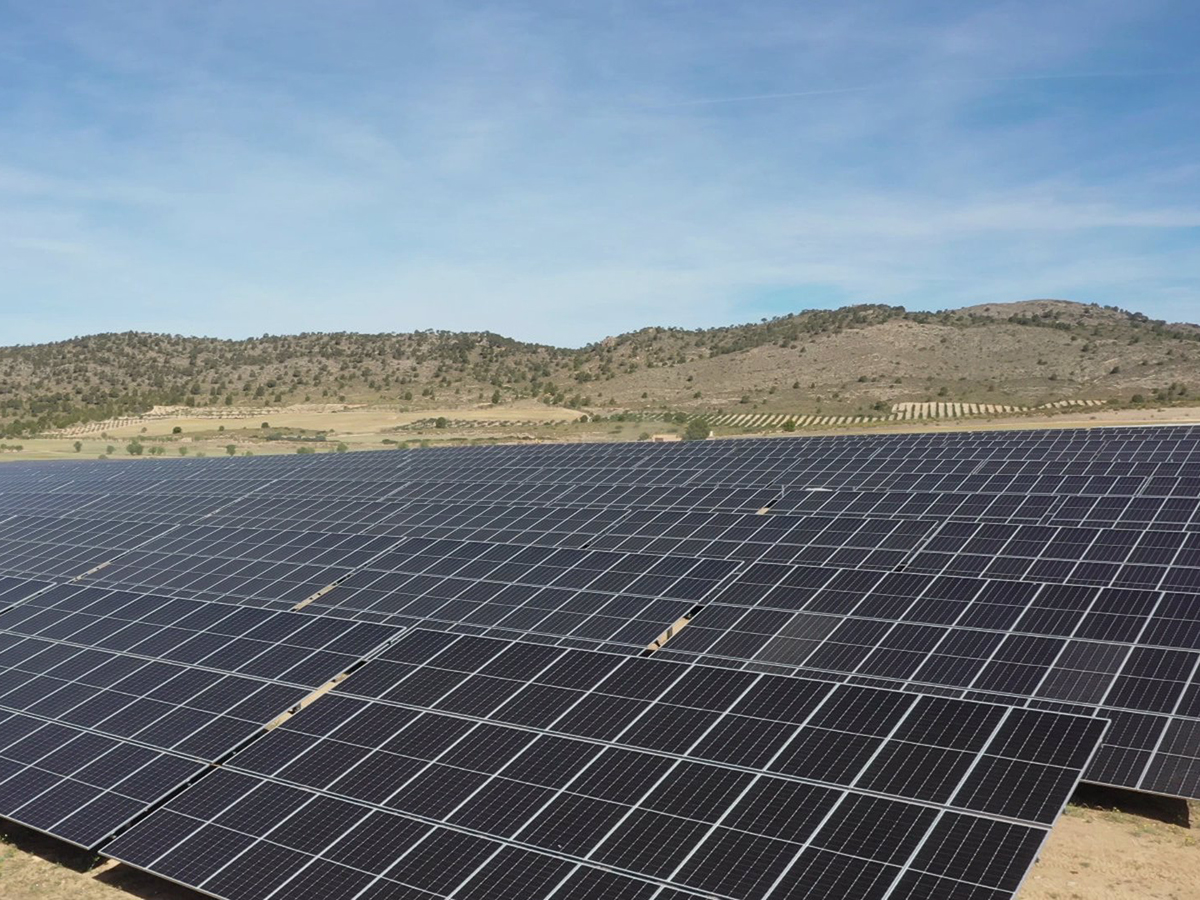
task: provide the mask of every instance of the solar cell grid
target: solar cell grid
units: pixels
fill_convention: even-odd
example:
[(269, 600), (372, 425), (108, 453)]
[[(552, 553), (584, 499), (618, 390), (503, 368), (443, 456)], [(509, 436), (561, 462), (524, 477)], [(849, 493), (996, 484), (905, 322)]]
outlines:
[[(90, 738), (73, 740), (79, 768), (95, 772), (103, 759), (191, 759), (189, 766), (156, 763), (156, 772), (191, 775), (262, 731), (263, 726), (295, 706), (313, 690), (400, 634), (392, 627), (204, 601), (173, 599), (76, 585), (55, 586), (8, 610), (0, 620), (0, 711), (18, 721), (50, 722), (68, 736), (84, 731)], [(97, 831), (79, 831), (74, 822), (51, 820), (49, 807), (35, 817), (26, 803), (24, 781), (49, 782), (42, 773), (11, 782), (11, 792), (0, 798), (0, 813), (84, 845), (92, 845), (182, 781), (182, 775), (153, 796), (106, 796), (97, 802), (114, 814), (95, 817), (91, 824)], [(83, 795), (85, 789), (71, 784), (61, 796)]]
[(542, 544), (557, 546), (581, 546), (630, 513), (625, 510), (603, 507), (581, 507), (565, 508), (524, 504), (454, 504), (421, 502), (409, 504), (367, 529), (369, 533), (403, 537), (409, 535), (457, 540), (479, 540), (503, 543)]
[(391, 539), (350, 532), (300, 531), (288, 529), (240, 528), (207, 525), (199, 526), (179, 526), (145, 542), (89, 578), (93, 583), (151, 589), (178, 596), (220, 596), (251, 601), (279, 601), (282, 608), (298, 603), (341, 578), (394, 543)]
[[(853, 897), (860, 881), (843, 873), (868, 870), (882, 891), (920, 874), (965, 889), (964, 877), (1005, 897), (1014, 891), (1064, 798), (1104, 726), (1097, 720), (1026, 713), (1039, 721), (1019, 721), (1003, 708), (655, 661), (417, 631), (232, 761), (224, 773), (186, 792), (112, 844), (107, 853), (216, 893), (243, 882), (222, 872), (256, 872), (273, 853), (290, 862), (262, 882), (262, 896), (310, 890), (310, 873), (348, 865), (356, 875), (351, 884), (400, 885), (444, 896), (488, 896), (503, 881), (520, 897), (562, 896), (585, 878), (624, 892), (662, 888), (735, 898), (794, 895), (796, 885), (824, 879), (830, 897)], [(995, 830), (1010, 846), (989, 867), (928, 852), (971, 823)], [(986, 784), (1041, 779), (1043, 801), (982, 816), (957, 800), (995, 804)], [(485, 678), (512, 684), (472, 713), (442, 710), (438, 704)], [(610, 704), (623, 698), (639, 702), (601, 734), (579, 733), (577, 725), (609, 718), (618, 707), (603, 707), (603, 715), (572, 716), (587, 701)], [(974, 713), (976, 727), (968, 734), (956, 727), (957, 757), (943, 760), (936, 745), (958, 712)], [(917, 785), (897, 776), (896, 754), (904, 752), (943, 776)], [(196, 849), (226, 835), (234, 849), (196, 866)], [(428, 860), (443, 858), (446, 846), (480, 864), (430, 870)], [(745, 767), (747, 749), (762, 754), (763, 726), (779, 727), (765, 759)], [(530, 865), (520, 873), (504, 873), (489, 861), (517, 854)], [(1080, 748), (1074, 760), (1054, 757), (1048, 748), (1065, 743)], [(417, 694), (405, 693), (417, 673), (435, 671), (451, 677), (421, 678)], [(554, 688), (565, 697), (549, 711), (541, 687)], [(993, 819), (1017, 811), (1021, 821)]]
[(149, 536), (144, 524), (136, 522), (95, 522), (54, 517), (30, 516), (0, 523), (0, 571), (20, 575), (60, 577), (78, 575), (144, 542)]
[[(87, 824), (97, 834), (153, 805), (95, 780), (128, 776), (113, 745), (197, 765), (234, 746), (332, 674), (373, 655), (398, 626), (425, 626), (236, 757), (241, 795), (211, 810), (165, 808), (146, 820), (163, 826), (144, 848), (155, 870), (221, 896), (326, 896), (334, 886), (370, 897), (781, 896), (800, 890), (831, 896), (1007, 898), (1086, 759), (1094, 712), (1113, 722), (1087, 777), (1181, 796), (1200, 794), (1200, 556), (1195, 517), (1200, 495), (1200, 428), (843, 437), (685, 444), (448, 448), (410, 453), (6, 466), (0, 472), (0, 611), (0, 663), (10, 675), (0, 715), (41, 735), (0, 752), (0, 804), (60, 832), (77, 807), (114, 811)], [(810, 822), (775, 812), (787, 792), (822, 790), (838, 798)], [(404, 845), (403, 858), (373, 857), (351, 838), (363, 817)], [(631, 655), (699, 604), (695, 619), (650, 660)], [(71, 748), (39, 767), (55, 733)], [(175, 801), (205, 799), (207, 776)], [(51, 586), (104, 564), (75, 586)]]
[(0, 614), (9, 607), (18, 604), (32, 595), (46, 588), (51, 586), (52, 582), (36, 580), (5, 575), (0, 575)]
[[(1108, 591), (1095, 609), (1074, 616), (1074, 624), (1079, 625), (1079, 619), (1086, 615), (1087, 621), (1077, 633), (1080, 637), (1110, 640), (1134, 640), (1146, 617), (1129, 616), (1129, 605), (1134, 599), (1134, 593), (1127, 591)], [(1070, 611), (1052, 609), (1047, 611), (1034, 606), (1026, 614), (1027, 621), (1020, 630), (1043, 631), (1070, 634), (1072, 629), (1063, 630), (1072, 620)], [(1153, 640), (1163, 640), (1169, 643), (1195, 644), (1196, 633), (1190, 621), (1183, 619), (1155, 620)], [(998, 685), (997, 690), (1011, 692), (1023, 690), (1022, 681), (1035, 682), (1036, 671), (1027, 666), (1020, 665), (995, 670), (989, 678)], [(1001, 627), (1009, 613), (993, 604), (981, 604), (976, 612), (984, 626), (990, 621)], [(1142, 565), (1139, 569), (1128, 569), (1106, 579), (1122, 583), (1138, 583), (1133, 577), (1140, 574), (1144, 579), (1146, 570), (1152, 567)], [(1162, 544), (1173, 539), (1151, 534), (1141, 538), (1141, 545), (1148, 547), (1149, 554), (1162, 554)], [(1058, 555), (1071, 555), (1070, 547), (1079, 545), (1064, 531), (1058, 530), (1054, 538), (1063, 549), (1052, 551)], [(878, 656), (871, 664), (884, 666), (884, 674), (891, 674), (889, 669), (898, 659), (914, 659), (918, 654), (905, 654), (898, 651), (891, 661)], [(1028, 545), (1028, 528), (1007, 542), (1009, 547)], [(1130, 688), (1123, 693), (1137, 696), (1151, 692)], [(1049, 546), (1045, 536), (1056, 532), (1047, 528), (1039, 538)], [(1147, 702), (1153, 707), (1164, 702), (1151, 696)], [(988, 573), (999, 576), (1018, 573), (995, 570)], [(978, 548), (995, 554), (997, 546), (983, 546)], [(1059, 580), (1069, 580), (1069, 572), (1058, 574)], [(1044, 578), (1054, 577), (1053, 573), (1038, 573)], [(1159, 579), (1156, 575), (1153, 580), (1139, 582), (1154, 584)], [(1177, 574), (1181, 584), (1186, 585), (1186, 578)], [(1088, 534), (1085, 539), (1095, 541), (1096, 535)], [(1041, 560), (1045, 565), (1052, 565), (1055, 560)], [(1036, 617), (1041, 618), (1040, 624), (1031, 622)], [(1085, 581), (1098, 579), (1079, 577)], [(739, 636), (732, 636), (729, 640), (738, 640)], [(1025, 553), (1035, 552), (1026, 548)], [(1096, 575), (1094, 568), (1089, 574)], [(980, 552), (978, 558), (985, 558)]]
[(0, 516), (5, 516), (10, 524), (17, 516), (40, 515), (52, 515), (56, 513), (73, 510), (96, 499), (97, 493), (63, 490), (56, 490), (52, 488), (34, 491), (0, 491)]
[(174, 494), (167, 487), (161, 491), (125, 495), (115, 494), (99, 497), (85, 507), (61, 510), (65, 514), (74, 516), (87, 515), (90, 519), (113, 517), (144, 523), (170, 524), (180, 522), (189, 522), (209, 514), (229, 502), (229, 496), (224, 494)]
[(634, 513), (618, 521), (590, 542), (591, 547), (618, 550), (640, 548), (640, 552), (684, 554), (718, 558), (855, 566), (887, 570), (906, 563), (914, 549), (922, 545), (937, 527), (934, 523), (916, 520), (877, 518), (726, 514), (669, 511)]
[[(1155, 738), (1167, 729), (1186, 729), (1200, 710), (1190, 699), (1198, 693), (1200, 623), (1193, 619), (1151, 618), (1156, 609), (1195, 616), (1195, 599), (1183, 594), (1164, 608), (1165, 594), (1152, 592), (1050, 585), (1021, 585), (976, 579), (795, 568), (756, 566), (733, 582), (660, 652), (674, 659), (697, 653), (741, 667), (804, 672), (854, 681), (894, 682), (915, 690), (950, 688), (956, 695), (1052, 708), (1057, 702), (1137, 725), (1130, 731), (1115, 728), (1087, 776), (1088, 780), (1186, 796), (1200, 792), (1195, 776), (1200, 767), (1172, 759), (1168, 768), (1154, 760)], [(1154, 641), (1173, 642), (1179, 646), (1152, 645)]]
[(778, 497), (779, 489), (705, 486), (689, 487), (659, 487), (635, 483), (626, 485), (547, 485), (540, 483), (463, 483), (457, 482), (429, 483), (413, 482), (393, 493), (391, 497), (398, 500), (419, 501), (436, 499), (448, 502), (537, 503), (570, 506), (627, 506), (660, 507), (680, 506), (703, 509), (728, 509), (752, 511), (768, 505)]
[(3, 618), (4, 634), (39, 636), (73, 644), (117, 648), (128, 652), (225, 669), (269, 672), (269, 677), (309, 685), (320, 684), (332, 673), (343, 671), (358, 658), (399, 635), (392, 627), (324, 617), (317, 619), (288, 612), (272, 612), (215, 602), (165, 598), (77, 585), (58, 586), (37, 596)]
[(196, 760), (153, 749), (23, 713), (0, 711), (0, 809), (7, 818), (89, 849), (184, 782), (199, 775), (205, 766)]
[(305, 608), (316, 613), (330, 612), (405, 625), (442, 623), (446, 627), (501, 633), (516, 631), (549, 638), (568, 638), (644, 647), (698, 603), (736, 569), (737, 563), (715, 560), (472, 542), (405, 539)]

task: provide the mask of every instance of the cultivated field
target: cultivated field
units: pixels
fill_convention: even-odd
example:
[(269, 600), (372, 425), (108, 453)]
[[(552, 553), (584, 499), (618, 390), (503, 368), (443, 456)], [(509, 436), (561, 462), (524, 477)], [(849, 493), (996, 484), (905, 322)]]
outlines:
[[(1132, 811), (1118, 811), (1090, 804), (1072, 804), (1054, 829), (1039, 862), (1032, 871), (1017, 900), (1196, 900), (1200, 893), (1200, 804), (1192, 804), (1190, 827), (1176, 823), (1179, 818), (1154, 808)], [(122, 865), (105, 860), (19, 826), (0, 827), (0, 895), (7, 900), (201, 900), (202, 895)]]
[[(658, 417), (628, 416), (624, 422), (611, 417), (583, 422), (578, 411), (531, 401), (519, 401), (494, 407), (443, 409), (401, 412), (390, 407), (291, 407), (239, 415), (236, 410), (221, 418), (189, 416), (147, 417), (91, 431), (48, 437), (10, 439), (6, 446), (20, 445), (20, 450), (0, 448), (0, 462), (21, 459), (94, 459), (103, 454), (115, 459), (130, 459), (127, 446), (134, 438), (144, 446), (143, 456), (151, 455), (151, 447), (161, 447), (164, 456), (224, 456), (231, 444), (235, 454), (295, 453), (301, 446), (328, 453), (344, 443), (346, 450), (378, 450), (396, 446), (573, 441), (632, 441), (660, 434), (682, 434), (685, 425)], [(1125, 409), (1070, 407), (1022, 414), (880, 421), (875, 423), (802, 426), (794, 435), (924, 432), (1183, 423), (1200, 423), (1200, 406)], [(736, 426), (716, 424), (712, 428), (715, 437), (783, 436), (781, 426)], [(445, 427), (437, 427), (438, 418), (445, 418)]]
[(231, 415), (227, 418), (195, 417), (182, 416), (152, 419), (110, 430), (110, 434), (117, 437), (129, 438), (140, 434), (145, 426), (147, 436), (169, 436), (176, 425), (190, 433), (207, 432), (224, 425), (226, 430), (259, 429), (262, 421), (268, 421), (273, 428), (284, 430), (314, 431), (327, 430), (343, 437), (373, 436), (442, 416), (465, 422), (486, 422), (514, 420), (556, 423), (573, 421), (579, 418), (580, 412), (528, 401), (509, 404), (502, 408), (456, 409), (440, 409), (404, 412), (388, 407), (361, 407), (324, 409), (282, 408), (258, 415)]

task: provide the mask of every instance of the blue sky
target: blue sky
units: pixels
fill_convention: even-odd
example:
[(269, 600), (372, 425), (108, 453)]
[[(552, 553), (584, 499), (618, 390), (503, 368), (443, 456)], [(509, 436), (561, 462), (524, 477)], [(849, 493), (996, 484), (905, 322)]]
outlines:
[(622, 2), (184, 2), (0, 0), (0, 345), (127, 328), (232, 337), (309, 330), (490, 329), (521, 338), (574, 345), (648, 324), (712, 326), (816, 306), (885, 301), (920, 310), (1048, 296), (1117, 305), (1171, 320), (1200, 320), (1200, 23), (1194, 2)]

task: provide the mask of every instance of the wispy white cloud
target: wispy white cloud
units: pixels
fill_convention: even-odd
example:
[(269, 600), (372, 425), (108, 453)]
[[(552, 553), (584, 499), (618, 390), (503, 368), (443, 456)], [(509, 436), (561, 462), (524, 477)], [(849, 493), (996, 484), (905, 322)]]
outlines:
[(11, 88), (0, 109), (0, 339), (26, 340), (129, 327), (232, 335), (304, 329), (487, 328), (533, 339), (579, 343), (648, 323), (702, 325), (758, 316), (765, 291), (807, 302), (896, 302), (928, 308), (1047, 295), (1128, 304), (1167, 318), (1200, 318), (1200, 176), (1191, 151), (1200, 130), (1191, 97), (1200, 80), (1171, 4), (810, 5), (701, 3), (679, 8), (617, 3), (606, 9), (537, 4), (360, 4), (335, 9), (320, 3), (23, 7), (0, 14), (0, 81)]

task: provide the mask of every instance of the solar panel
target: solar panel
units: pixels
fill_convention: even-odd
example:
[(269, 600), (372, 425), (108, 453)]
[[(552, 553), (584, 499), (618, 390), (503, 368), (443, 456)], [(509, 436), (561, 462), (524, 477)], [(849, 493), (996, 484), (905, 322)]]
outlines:
[(4, 575), (0, 575), (0, 614), (9, 607), (18, 604), (33, 595), (51, 586), (54, 582), (41, 581)]
[(1182, 796), (1200, 795), (1200, 622), (1193, 597), (1123, 589), (1013, 583), (984, 579), (758, 564), (740, 575), (660, 652), (673, 659), (699, 654), (713, 662), (725, 660), (738, 667), (806, 673), (864, 683), (893, 684), (913, 690), (947, 690), (954, 696), (973, 697), (1033, 707), (1094, 712), (1114, 720), (1114, 729), (1086, 775), (1086, 780)]
[(855, 897), (965, 895), (1007, 898), (1015, 891), (1106, 725), (1101, 720), (593, 652), (416, 630), (336, 688), (114, 841), (105, 854), (222, 897), (393, 895), (479, 897), (649, 896), (663, 888), (690, 897)]
[(9, 819), (87, 848), (93, 847), (182, 784), (201, 774), (205, 767), (200, 761), (80, 728), (21, 713), (0, 710), (0, 810)]
[(676, 620), (684, 616), (736, 569), (736, 564), (717, 560), (475, 542), (406, 538), (311, 604), (312, 611), (351, 614), (408, 625), (437, 623), (481, 633), (519, 632), (533, 636), (573, 638), (643, 649)]
[[(0, 715), (18, 737), (0, 750), (0, 813), (222, 896), (503, 897), (779, 897), (804, 887), (812, 897), (1009, 898), (1082, 768), (1091, 780), (1183, 796), (1200, 796), (1200, 429), (1185, 427), (634, 444), (504, 446), (249, 458), (5, 464), (0, 471)], [(741, 806), (765, 789), (806, 800)], [(158, 794), (131, 779), (144, 760)], [(801, 821), (776, 813), (793, 807), (820, 817)], [(647, 643), (674, 635), (648, 659)]]
[[(207, 763), (220, 760), (332, 678), (354, 667), (367, 655), (395, 639), (401, 632), (388, 626), (246, 608), (228, 604), (125, 593), (74, 584), (50, 588), (8, 611), (0, 620), (0, 712), (49, 726), (44, 734), (86, 733), (72, 759), (82, 766), (116, 758), (113, 746), (127, 747), (133, 758), (162, 758), (157, 770), (180, 775), (158, 794), (143, 800), (138, 812)], [(78, 832), (72, 822), (61, 830), (44, 816), (31, 820), (25, 790), (13, 781), (13, 792), (0, 798), (0, 813), (90, 847), (130, 817), (129, 798), (104, 800), (124, 816), (92, 822), (96, 831)], [(47, 779), (42, 774), (21, 776), (38, 784)], [(189, 766), (167, 764), (176, 759), (189, 759)]]

